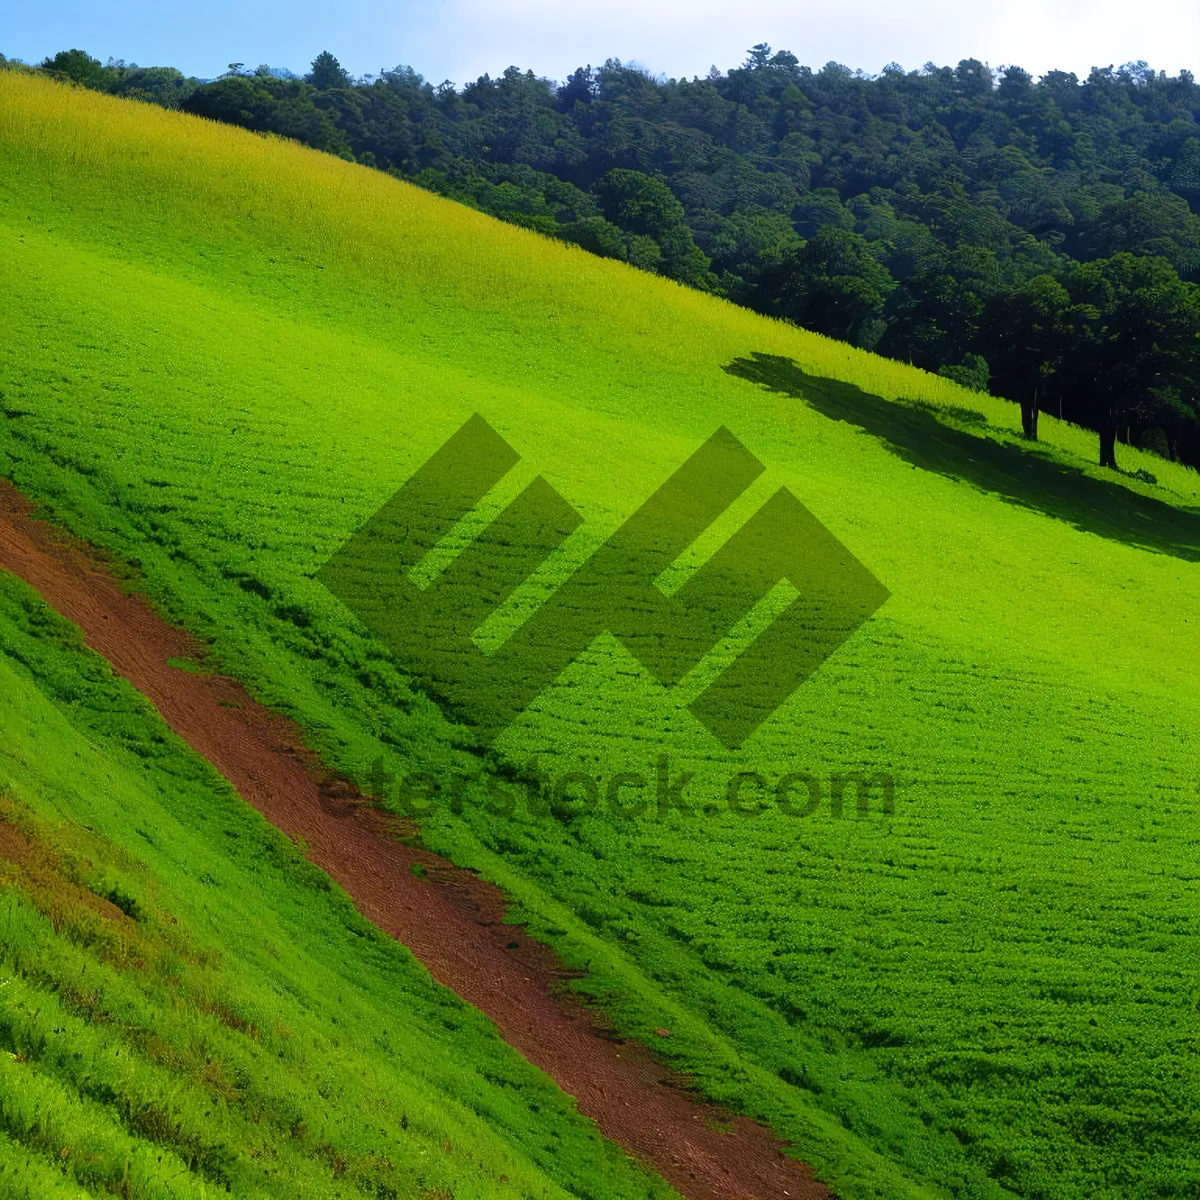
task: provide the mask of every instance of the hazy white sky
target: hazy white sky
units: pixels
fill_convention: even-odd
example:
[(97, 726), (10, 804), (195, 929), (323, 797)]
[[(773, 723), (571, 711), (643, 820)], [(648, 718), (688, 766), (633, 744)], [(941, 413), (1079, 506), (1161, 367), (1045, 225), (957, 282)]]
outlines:
[(874, 73), (893, 60), (908, 69), (975, 56), (995, 66), (1015, 63), (1037, 75), (1055, 67), (1085, 75), (1091, 67), (1144, 59), (1157, 69), (1200, 71), (1200, 0), (1006, 0), (1004, 4), (964, 0), (705, 0), (603, 0), (586, 4), (557, 0), (287, 0), (205, 0), (0, 0), (0, 52), (31, 61), (75, 45), (105, 60), (110, 55), (145, 65), (168, 64), (203, 77), (217, 75), (231, 61), (305, 69), (317, 52), (328, 48), (356, 75), (407, 62), (431, 80), (466, 81), (514, 64), (560, 80), (576, 66), (614, 56), (672, 76), (704, 74), (713, 63), (724, 70), (741, 62), (748, 47), (764, 40), (816, 68), (832, 59)]

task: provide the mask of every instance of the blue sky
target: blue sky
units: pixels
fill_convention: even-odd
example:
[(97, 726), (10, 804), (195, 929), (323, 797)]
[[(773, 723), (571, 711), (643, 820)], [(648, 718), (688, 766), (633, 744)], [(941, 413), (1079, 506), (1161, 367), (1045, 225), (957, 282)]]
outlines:
[(585, 4), (562, 0), (295, 0), (207, 0), (183, 4), (175, 0), (0, 0), (0, 52), (32, 62), (63, 48), (80, 47), (100, 58), (121, 57), (141, 65), (172, 65), (205, 78), (221, 73), (231, 61), (305, 69), (317, 52), (328, 48), (356, 75), (408, 63), (432, 81), (464, 82), (514, 64), (560, 80), (577, 65), (617, 57), (667, 75), (688, 76), (738, 64), (748, 46), (761, 41), (794, 52), (801, 62), (817, 67), (832, 59), (874, 73), (893, 60), (908, 69), (975, 56), (995, 66), (1016, 63), (1037, 74), (1056, 67), (1085, 75), (1091, 66), (1144, 59), (1157, 69), (1200, 71), (1200, 0), (955, 0), (696, 0), (607, 0)]

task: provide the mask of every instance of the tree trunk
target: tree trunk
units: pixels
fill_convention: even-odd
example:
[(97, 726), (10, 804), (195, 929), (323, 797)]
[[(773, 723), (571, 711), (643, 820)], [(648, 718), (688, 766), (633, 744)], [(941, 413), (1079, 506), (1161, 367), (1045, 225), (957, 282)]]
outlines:
[(1115, 421), (1111, 419), (1105, 419), (1099, 433), (1100, 445), (1099, 466), (1118, 470), (1115, 455), (1115, 445), (1117, 434), (1117, 426)]
[(1166, 442), (1169, 460), (1172, 462), (1178, 462), (1177, 443), (1177, 439), (1173, 430), (1169, 429), (1164, 426), (1163, 431)]
[(1032, 399), (1022, 399), (1020, 403), (1023, 434), (1027, 440), (1038, 441), (1038, 389), (1035, 387)]

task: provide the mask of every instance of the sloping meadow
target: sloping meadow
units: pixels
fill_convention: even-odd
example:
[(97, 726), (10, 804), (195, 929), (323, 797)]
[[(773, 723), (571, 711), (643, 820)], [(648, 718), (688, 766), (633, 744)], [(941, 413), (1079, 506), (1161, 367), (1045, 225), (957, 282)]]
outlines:
[[(1193, 1028), (1197, 922), (1195, 790), (1197, 531), (1195, 475), (1122, 447), (1124, 467), (1152, 471), (1159, 484), (1099, 473), (1086, 435), (1045, 417), (1045, 443), (1021, 446), (1013, 407), (492, 220), (378, 174), (285, 143), (16, 75), (0, 74), (0, 215), (7, 297), (0, 355), (0, 470), (66, 525), (133, 565), (139, 589), (213, 648), (210, 660), (302, 723), (331, 763), (421, 822), (426, 843), (505, 886), (528, 924), (590, 975), (579, 984), (716, 1098), (767, 1121), (845, 1195), (1172, 1195), (1197, 1185)], [(723, 427), (760, 467), (657, 577), (659, 593), (676, 595), (784, 489), (880, 587), (879, 604), (749, 731), (723, 740), (693, 704), (754, 646), (772, 671), (771, 623), (807, 593), (782, 583), (690, 659), (657, 673), (637, 639), (605, 632), (578, 646), (551, 640), (566, 668), (484, 731), (463, 698), (522, 692), (511, 676), (480, 668), (519, 642), (572, 574), (600, 561), (621, 529)], [(381, 576), (404, 602), (389, 633), (334, 597), (324, 564), (476, 415), (513, 454), (468, 514), (402, 554), (380, 549)], [(470, 558), (500, 513), (541, 513), (542, 556), (494, 535), (492, 559)], [(473, 609), (480, 623), (464, 633), (445, 614)]]
[(213, 1195), (287, 1198), (608, 1197), (676, 1195), (607, 1144), (554, 1085), (505, 1045), (483, 1017), (436, 984), (405, 949), (372, 927), (287, 838), (270, 827), (168, 729), (147, 702), (82, 645), (78, 632), (11, 576), (0, 575), (0, 1042), (0, 1193), (34, 1200), (111, 1194), (164, 1199)]

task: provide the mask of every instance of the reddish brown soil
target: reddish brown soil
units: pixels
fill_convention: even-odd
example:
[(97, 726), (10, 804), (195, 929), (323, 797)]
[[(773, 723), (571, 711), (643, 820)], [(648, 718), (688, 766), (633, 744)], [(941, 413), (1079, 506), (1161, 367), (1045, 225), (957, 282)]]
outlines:
[[(32, 515), (30, 504), (5, 481), (0, 481), (0, 564), (33, 586), (54, 609), (83, 629), (88, 644), (152, 702), (170, 726), (224, 775), (243, 797), (279, 829), (305, 846), (308, 857), (342, 886), (365, 917), (407, 946), (437, 980), (490, 1017), (508, 1043), (557, 1082), (610, 1140), (652, 1167), (689, 1200), (760, 1200), (767, 1197), (828, 1197), (808, 1166), (781, 1154), (782, 1146), (763, 1125), (720, 1111), (690, 1093), (683, 1078), (657, 1063), (644, 1045), (615, 1039), (590, 1012), (562, 993), (565, 974), (552, 952), (515, 925), (503, 924), (504, 900), (498, 889), (441, 858), (396, 841), (399, 823), (376, 810), (356, 789), (325, 771), (295, 724), (258, 704), (232, 679), (171, 668), (168, 659), (193, 657), (203, 648), (116, 584), (99, 557)], [(412, 872), (418, 862), (427, 868), (423, 880)]]

